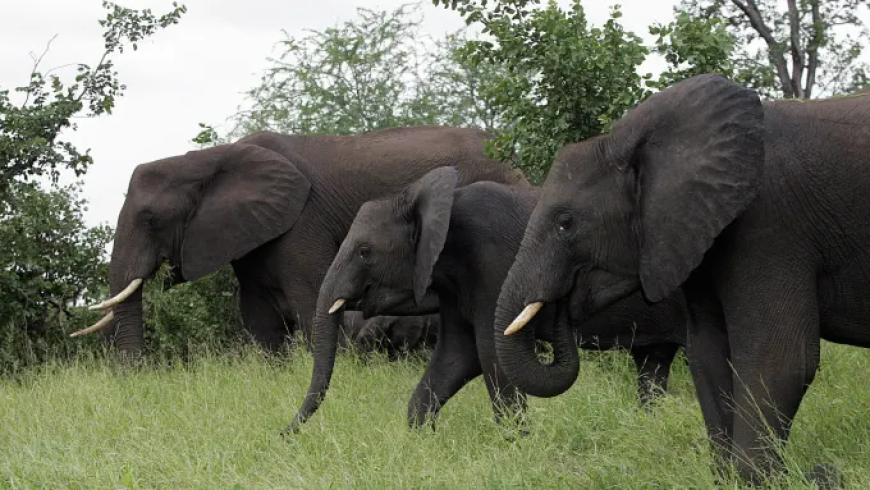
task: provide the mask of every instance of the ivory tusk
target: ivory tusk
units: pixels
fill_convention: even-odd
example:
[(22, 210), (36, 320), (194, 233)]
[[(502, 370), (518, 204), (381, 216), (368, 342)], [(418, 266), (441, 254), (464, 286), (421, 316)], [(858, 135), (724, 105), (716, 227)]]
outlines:
[(527, 323), (532, 320), (545, 303), (542, 302), (536, 302), (527, 305), (525, 308), (508, 327), (504, 332), (505, 336), (511, 335), (517, 332), (526, 326)]
[(140, 286), (143, 281), (141, 278), (136, 278), (122, 291), (117, 295), (96, 305), (89, 306), (90, 311), (99, 310), (103, 310), (114, 306), (125, 300)]
[(328, 314), (332, 315), (345, 305), (346, 301), (344, 298), (339, 298), (339, 299), (335, 301), (335, 302), (328, 311)]
[(69, 337), (75, 337), (83, 335), (87, 335), (98, 331), (104, 328), (109, 325), (112, 321), (114, 317), (114, 313), (110, 311), (110, 312), (97, 322), (93, 325), (87, 328), (71, 333)]

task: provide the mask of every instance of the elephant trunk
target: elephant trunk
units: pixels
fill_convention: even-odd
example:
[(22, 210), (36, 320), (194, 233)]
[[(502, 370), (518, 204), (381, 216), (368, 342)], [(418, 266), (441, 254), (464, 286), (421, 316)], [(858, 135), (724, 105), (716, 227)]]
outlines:
[[(123, 355), (134, 357), (140, 355), (144, 345), (143, 324), (143, 305), (142, 301), (145, 278), (151, 277), (159, 265), (158, 254), (154, 246), (149, 245), (139, 236), (128, 232), (130, 225), (123, 219), (124, 211), (119, 222), (119, 230), (116, 235), (110, 268), (110, 288), (111, 298), (90, 308), (107, 312), (106, 316), (94, 326), (74, 333), (73, 336), (91, 333), (114, 324), (115, 328), (103, 330), (113, 340), (116, 347)], [(139, 244), (132, 247), (131, 243)]]
[(314, 320), (314, 362), (311, 382), (305, 398), (294, 419), (287, 430), (292, 432), (298, 431), (302, 424), (315, 413), (324, 399), (330, 383), (334, 367), (338, 345), (338, 339), (343, 308), (340, 308), (332, 313), (328, 312), (332, 304), (328, 301), (329, 296), (321, 294)]
[(114, 337), (114, 342), (119, 351), (125, 355), (135, 356), (141, 353), (144, 344), (143, 325), (143, 315), (142, 294), (143, 284), (124, 301), (113, 307), (114, 319), (116, 323), (116, 327)]
[[(110, 266), (110, 292), (113, 298), (107, 301), (115, 303), (114, 299), (123, 299), (118, 303), (110, 306), (114, 316), (115, 328), (111, 331), (114, 344), (122, 355), (139, 356), (144, 346), (143, 323), (143, 290), (145, 285), (144, 278), (149, 276), (157, 266), (157, 260), (137, 254), (125, 253), (118, 248), (118, 253), (113, 252), (112, 262)], [(131, 257), (135, 259), (136, 264), (130, 264)]]
[[(508, 326), (526, 307), (525, 303), (531, 289), (517, 271), (517, 262), (510, 272), (502, 288), (496, 311), (494, 327), (495, 341), (499, 362), (510, 380), (528, 394), (539, 397), (552, 397), (563, 393), (573, 385), (579, 373), (579, 356), (574, 336), (570, 325), (567, 302), (548, 303), (529, 321), (526, 327), (510, 335), (503, 335)], [(553, 350), (553, 361), (549, 364), (543, 364), (536, 351), (536, 339), (545, 339), (551, 342)]]

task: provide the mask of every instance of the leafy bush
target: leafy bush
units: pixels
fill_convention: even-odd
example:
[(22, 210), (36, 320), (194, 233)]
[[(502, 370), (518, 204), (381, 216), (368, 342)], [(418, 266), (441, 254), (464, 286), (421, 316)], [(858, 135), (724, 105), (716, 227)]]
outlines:
[(165, 290), (162, 279), (168, 275), (168, 267), (164, 266), (153, 280), (147, 282), (144, 297), (145, 336), (150, 350), (154, 355), (166, 359), (188, 359), (193, 350), (204, 347), (226, 349), (247, 339), (237, 304), (237, 281), (231, 267), (225, 267), (218, 272), (195, 282), (184, 283)]
[(100, 317), (75, 306), (102, 296), (107, 291), (105, 249), (112, 236), (112, 229), (106, 225), (89, 228), (84, 224), (85, 201), (79, 197), (80, 188), (71, 185), (46, 192), (33, 183), (15, 183), (8, 188), (6, 199), (0, 202), (0, 296), (0, 364), (0, 370), (14, 371), (57, 354), (69, 354), (77, 351), (81, 344), (66, 338), (66, 334)]

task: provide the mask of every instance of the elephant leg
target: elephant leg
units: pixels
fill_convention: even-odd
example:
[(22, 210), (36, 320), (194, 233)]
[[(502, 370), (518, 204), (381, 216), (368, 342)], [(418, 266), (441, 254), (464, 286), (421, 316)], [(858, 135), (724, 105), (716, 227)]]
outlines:
[(735, 407), (733, 435), (733, 448), (740, 474), (751, 482), (766, 472), (782, 470), (782, 463), (772, 438), (777, 439), (784, 446), (790, 432), (791, 424), (806, 391), (813, 380), (820, 361), (820, 334), (818, 306), (814, 276), (808, 273), (806, 277), (768, 278), (762, 285), (756, 280), (745, 287), (728, 289), (729, 293), (723, 301), (731, 345), (731, 353), (734, 372), (734, 397)]
[(256, 342), (268, 353), (274, 353), (280, 349), (290, 331), (285, 324), (282, 316), (270, 303), (263, 293), (243, 286), (240, 289), (240, 310), (245, 327), (251, 334)]
[(651, 402), (667, 391), (671, 364), (680, 346), (672, 343), (632, 347), (631, 353), (637, 369), (638, 385), (638, 399), (641, 407), (648, 407)]
[(444, 302), (441, 307), (441, 321), (437, 343), (427, 367), (410, 400), (408, 408), (408, 423), (411, 428), (422, 426), (427, 420), (434, 421), (443, 405), (467, 383), (481, 374), (481, 368), (477, 353), (472, 326), (462, 319), (455, 305)]
[(717, 300), (709, 294), (693, 291), (689, 287), (685, 288), (690, 318), (688, 325), (686, 352), (693, 381), (705, 423), (708, 436), (719, 456), (726, 460), (730, 457), (733, 413), (731, 409), (732, 387), (732, 373), (730, 365), (730, 351), (729, 338), (725, 328), (725, 319), (721, 306)]

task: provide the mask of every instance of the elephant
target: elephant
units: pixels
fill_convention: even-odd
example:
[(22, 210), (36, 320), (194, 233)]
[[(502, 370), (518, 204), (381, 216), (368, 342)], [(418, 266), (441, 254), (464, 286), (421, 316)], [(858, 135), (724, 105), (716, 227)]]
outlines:
[[(502, 283), (513, 260), (527, 222), (537, 199), (534, 189), (481, 181), (459, 188), (456, 169), (441, 167), (429, 172), (398, 195), (363, 204), (321, 286), (315, 325), (314, 372), (308, 394), (288, 431), (294, 432), (316, 411), (326, 393), (333, 370), (340, 312), (352, 307), (371, 315), (389, 313), (391, 305), (420, 301), (428, 291), (437, 293), (441, 320), (437, 343), (428, 365), (408, 404), (408, 424), (413, 428), (435, 419), (442, 406), (467, 383), (483, 373), (497, 422), (519, 413), (525, 405), (525, 397), (508, 381), (498, 364), (493, 337), (494, 311)], [(684, 300), (678, 295), (651, 307), (637, 294), (577, 327), (585, 337), (581, 344), (592, 349), (619, 347), (630, 348), (637, 365), (641, 399), (648, 402), (656, 384), (666, 388), (671, 361), (685, 338), (687, 315)]]
[(170, 283), (194, 281), (231, 263), (240, 285), (240, 308), (244, 325), (260, 345), (271, 351), (281, 346), (294, 324), (310, 342), (309, 333), (320, 284), (361, 203), (381, 196), (394, 194), (430, 170), (445, 165), (456, 166), (461, 183), (490, 180), (521, 186), (530, 185), (520, 171), (484, 156), (484, 144), (492, 136), (480, 130), (430, 126), (385, 129), (353, 136), (303, 136), (260, 131), (234, 142), (139, 165), (133, 173), (117, 225), (109, 273), (111, 299), (91, 307), (109, 312), (98, 324), (73, 335), (89, 333), (115, 324), (115, 344), (121, 352), (138, 355), (143, 345), (142, 314), (142, 285), (165, 260), (174, 267)]
[[(820, 339), (870, 348), (870, 223), (870, 96), (856, 96), (814, 101), (761, 101), (757, 93), (718, 75), (699, 75), (675, 84), (644, 101), (618, 121), (609, 133), (564, 146), (557, 154), (497, 302), (495, 328), (497, 356), (509, 380), (536, 397), (557, 396), (575, 382), (579, 360), (575, 350), (565, 347), (571, 322), (639, 291), (652, 303), (679, 289), (684, 292), (690, 312), (686, 354), (708, 434), (721, 463), (734, 462), (740, 474), (751, 482), (783, 467), (764, 424), (785, 444), (797, 409), (820, 364)], [(534, 356), (535, 331), (540, 328), (558, 338), (551, 366), (540, 365)], [(554, 327), (549, 318), (536, 319), (534, 313), (546, 304), (560, 309)]]
[(342, 328), (344, 335), (339, 337), (339, 345), (346, 348), (352, 346), (360, 352), (367, 353), (377, 350), (385, 351), (390, 360), (396, 360), (402, 355), (434, 347), (440, 323), (440, 316), (436, 314), (421, 316), (377, 316), (367, 319), (363, 318), (363, 312), (346, 310), (344, 314)]

